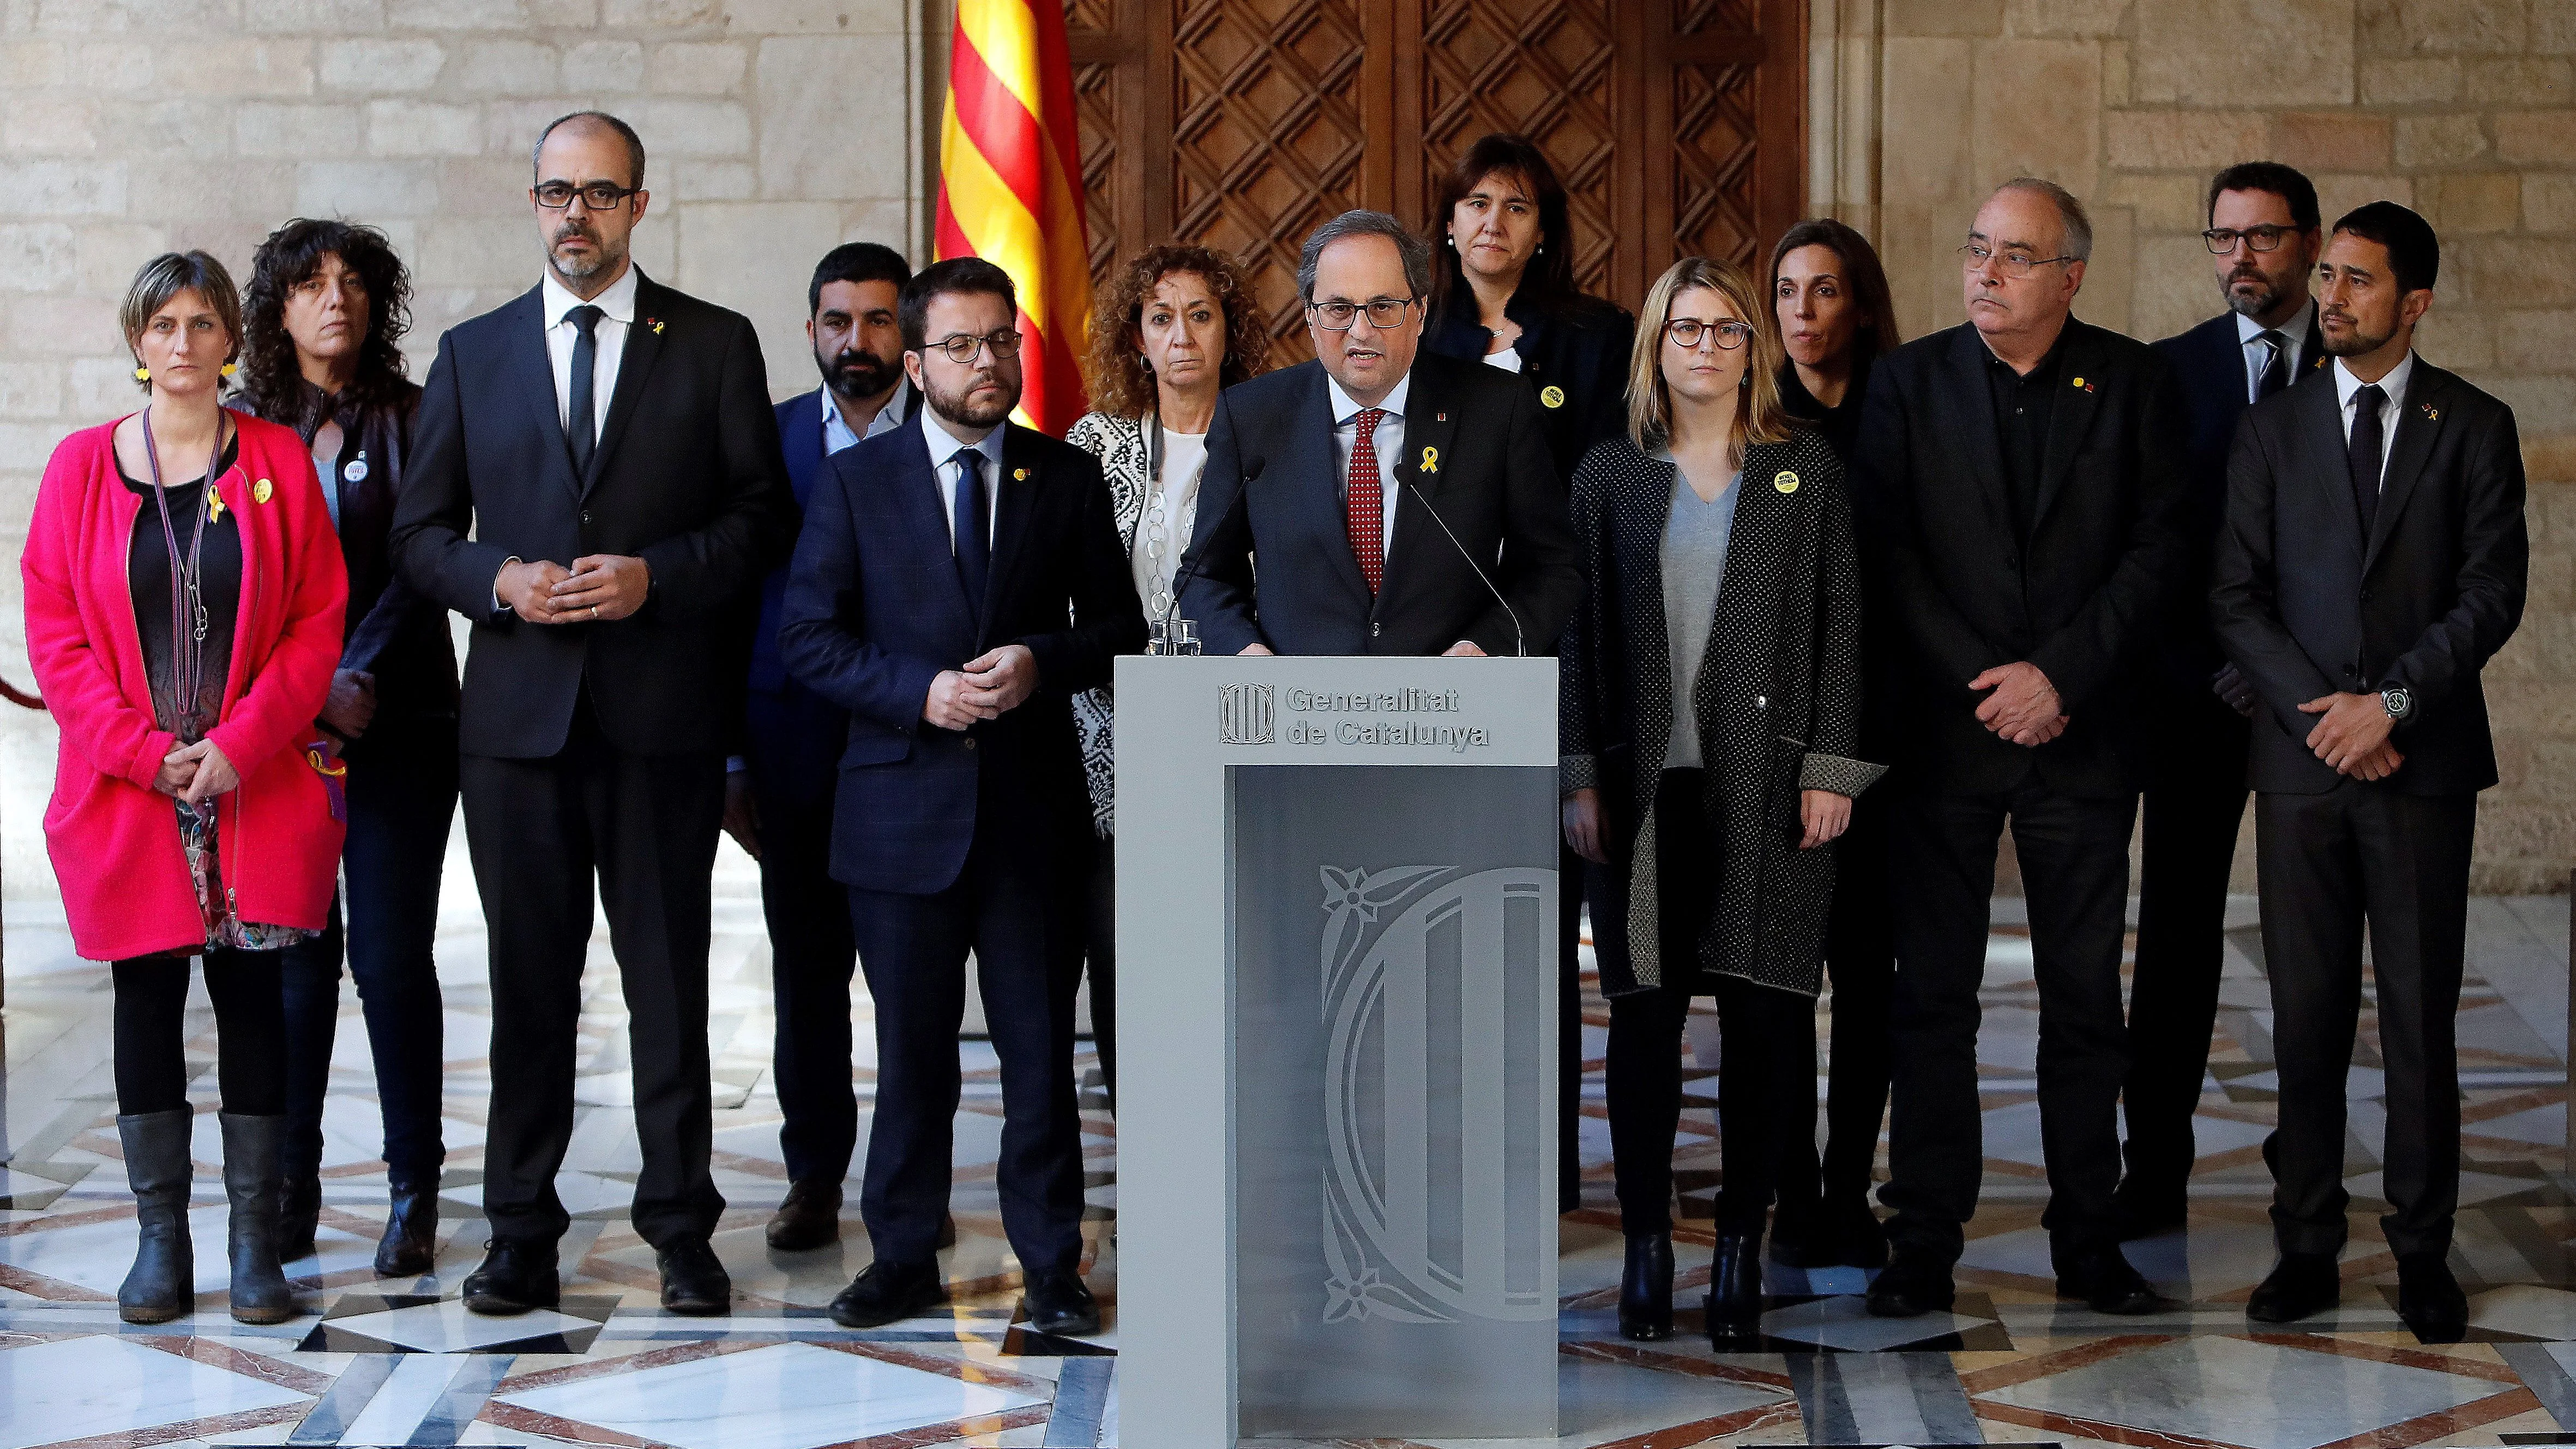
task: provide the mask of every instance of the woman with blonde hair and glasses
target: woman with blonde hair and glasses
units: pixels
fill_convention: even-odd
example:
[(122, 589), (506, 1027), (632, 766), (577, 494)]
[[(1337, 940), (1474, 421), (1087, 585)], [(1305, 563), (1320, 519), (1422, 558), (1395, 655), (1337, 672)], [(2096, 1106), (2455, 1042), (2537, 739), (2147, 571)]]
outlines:
[(1603, 991), (1612, 1006), (1606, 1072), (1616, 1182), (1627, 1249), (1618, 1316), (1624, 1336), (1653, 1341), (1672, 1332), (1671, 1159), (1682, 1099), (1680, 1040), (1694, 996), (1714, 998), (1723, 1052), (1719, 1098), (1723, 1174), (1706, 1322), (1715, 1342), (1758, 1332), (1762, 1241), (1791, 1093), (1780, 1076), (1807, 1058), (1791, 1044), (1811, 1035), (1837, 838), (1879, 767), (1856, 758), (1860, 700), (1858, 572), (1841, 465), (1823, 436), (1784, 414), (1777, 382), (1782, 350), (1763, 287), (1732, 262), (1690, 258), (1668, 269), (1647, 294), (1628, 377), (1628, 434), (1595, 445), (1572, 480), (1572, 521), (1589, 580), (1561, 653), (1564, 831), (1575, 852), (1607, 867), (1595, 929)]

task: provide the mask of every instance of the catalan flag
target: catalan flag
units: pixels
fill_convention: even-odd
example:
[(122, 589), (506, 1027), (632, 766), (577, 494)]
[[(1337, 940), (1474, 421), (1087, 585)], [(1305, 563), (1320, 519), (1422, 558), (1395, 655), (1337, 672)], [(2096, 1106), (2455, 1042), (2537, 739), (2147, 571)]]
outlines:
[(950, 88), (943, 115), (935, 245), (939, 259), (977, 255), (1008, 271), (1018, 293), (1025, 383), (1018, 418), (1026, 425), (1059, 437), (1088, 407), (1079, 367), (1091, 301), (1072, 79), (1061, 0), (959, 0), (952, 47)]

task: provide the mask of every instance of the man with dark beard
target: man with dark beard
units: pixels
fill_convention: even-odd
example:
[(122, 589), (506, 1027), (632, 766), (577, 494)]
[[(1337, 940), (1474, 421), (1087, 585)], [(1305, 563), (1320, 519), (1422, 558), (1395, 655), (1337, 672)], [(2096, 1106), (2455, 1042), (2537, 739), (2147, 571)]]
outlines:
[(2236, 434), (2210, 608), (2229, 657), (2257, 695), (2252, 744), (2263, 945), (2279, 1079), (2278, 1125), (2264, 1149), (2277, 1186), (2271, 1213), (2280, 1262), (2246, 1302), (2249, 1319), (2284, 1324), (2335, 1306), (2346, 1224), (2347, 1079), (2359, 1016), (2365, 927), (2376, 990), (2376, 1034), (2384, 1067), (2383, 1234), (2398, 1266), (2398, 1314), (2425, 1343), (2460, 1340), (2468, 1305), (2447, 1263), (2458, 1202), (2461, 1110), (2456, 1041), (2477, 793), (2499, 780), (2480, 672), (2519, 625), (2529, 573), (2524, 470), (2511, 408), (2411, 351), (2412, 336), (2434, 297), (2440, 251), (2433, 228), (2409, 208), (2380, 200), (2339, 218), (2324, 251), (2316, 288), (2330, 373), (2250, 409)]
[(787, 545), (792, 516), (757, 336), (747, 319), (649, 280), (629, 260), (629, 237), (647, 209), (644, 148), (629, 125), (597, 111), (558, 119), (538, 138), (530, 200), (548, 262), (537, 288), (444, 334), (419, 409), (389, 543), (406, 582), (473, 621), (460, 705), (461, 782), (470, 853), (489, 932), (493, 1079), (483, 1188), (491, 1251), (462, 1289), (474, 1313), (518, 1314), (558, 1301), (556, 1245), (571, 1221), (554, 1183), (575, 1125), (576, 1034), (596, 896), (607, 908), (627, 1011), (638, 1147), (633, 1223), (658, 1254), (665, 1309), (688, 1314), (729, 1312), (731, 1283), (708, 1241), (725, 1203), (712, 1182), (707, 990), (712, 878), (752, 591)]
[(2248, 406), (2320, 372), (2328, 364), (2309, 287), (2322, 242), (2317, 191), (2303, 173), (2276, 162), (2248, 162), (2222, 170), (2209, 185), (2204, 236), (2226, 312), (2154, 347), (2174, 364), (2189, 416), (2188, 469), (2177, 517), (2188, 544), (2148, 661), (2167, 711), (2147, 735), (2139, 919), (2130, 1020), (2133, 1059), (2124, 1085), (2125, 1173), (2116, 1199), (2122, 1238), (2145, 1237), (2183, 1226), (2187, 1179), (2197, 1158), (2192, 1122), (2201, 1095), (2218, 1000), (2226, 894), (2247, 792), (2245, 772), (2252, 693), (2227, 662), (2206, 615), (2209, 569), (2224, 508), (2227, 449)]
[[(856, 1142), (849, 987), (856, 960), (844, 893), (828, 872), (835, 778), (847, 727), (847, 713), (788, 676), (777, 647), (788, 571), (783, 559), (763, 583), (752, 650), (741, 754), (728, 761), (725, 828), (760, 865), (765, 920), (771, 942), (775, 1025), (774, 1080), (782, 1116), (780, 1140), (791, 1185), (766, 1231), (769, 1245), (784, 1252), (816, 1248), (838, 1240), (845, 1177)], [(847, 243), (828, 252), (812, 273), (806, 329), (823, 384), (777, 406), (775, 413), (790, 486), (801, 510), (828, 457), (909, 421), (920, 400), (905, 378), (897, 313), (899, 293), (912, 274), (901, 255), (877, 243)]]
[(837, 1323), (870, 1328), (914, 1315), (947, 1299), (936, 1249), (949, 1198), (966, 957), (971, 949), (1001, 1079), (1004, 1115), (997, 1175), (1003, 1226), (1023, 1269), (1029, 1324), (1040, 1333), (1093, 1333), (1100, 1314), (1081, 1278), (1083, 1186), (1071, 1051), (1091, 813), (1071, 708), (1072, 693), (1109, 681), (1111, 656), (1142, 649), (1147, 629), (1101, 468), (1089, 453), (1006, 421), (1021, 396), (1021, 334), (1011, 279), (991, 262), (965, 257), (933, 264), (902, 289), (899, 312), (907, 377), (926, 399), (917, 425), (894, 427), (832, 457), (812, 492), (789, 583), (780, 646), (789, 671), (816, 693), (850, 712), (831, 839), (831, 875), (849, 887), (850, 917), (875, 1011), (878, 1077), (860, 1208), (875, 1260), (830, 1306)]

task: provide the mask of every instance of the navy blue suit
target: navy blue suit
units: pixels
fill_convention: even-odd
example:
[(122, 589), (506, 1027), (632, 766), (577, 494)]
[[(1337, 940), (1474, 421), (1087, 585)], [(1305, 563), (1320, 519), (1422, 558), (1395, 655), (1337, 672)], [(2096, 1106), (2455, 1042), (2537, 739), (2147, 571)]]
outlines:
[[(835, 807), (830, 873), (849, 887), (851, 920), (876, 1010), (878, 1087), (860, 1208), (879, 1262), (929, 1264), (948, 1202), (965, 958), (972, 949), (1003, 1084), (1005, 1119), (998, 1175), (1005, 1229), (1025, 1269), (1071, 1271), (1080, 1259), (1081, 1168), (1071, 1048), (1090, 810), (1070, 704), (1073, 692), (1109, 681), (1112, 655), (1142, 649), (1146, 628), (1103, 474), (1088, 452), (1009, 425), (995, 482), (989, 585), (977, 601), (964, 588), (936, 475), (919, 425), (889, 431), (830, 457), (812, 490), (785, 600), (780, 652), (794, 677), (849, 712)], [(1037, 661), (1038, 689), (1017, 708), (959, 733), (926, 724), (921, 713), (936, 676), (1010, 642), (1026, 646)]]

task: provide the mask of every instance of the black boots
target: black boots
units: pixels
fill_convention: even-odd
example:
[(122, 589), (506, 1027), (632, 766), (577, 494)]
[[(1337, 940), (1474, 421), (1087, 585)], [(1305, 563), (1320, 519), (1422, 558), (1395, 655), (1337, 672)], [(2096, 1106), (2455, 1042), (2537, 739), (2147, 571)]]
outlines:
[(188, 1220), (192, 1175), (190, 1141), (193, 1113), (184, 1108), (117, 1117), (129, 1184), (138, 1202), (138, 1246), (133, 1266), (118, 1291), (119, 1318), (128, 1323), (156, 1325), (190, 1313), (194, 1298), (194, 1267)]
[(282, 1180), (280, 1189), (276, 1251), (280, 1262), (292, 1262), (315, 1254), (321, 1194), (318, 1176), (300, 1176)]
[(1705, 1306), (1707, 1326), (1712, 1340), (1740, 1339), (1759, 1335), (1762, 1310), (1761, 1236), (1757, 1234), (1718, 1237), (1711, 1264), (1710, 1292)]
[(372, 1266), (377, 1277), (414, 1276), (430, 1272), (435, 1263), (438, 1214), (437, 1192), (435, 1182), (426, 1190), (394, 1190), (391, 1200), (391, 1210)]
[(292, 1293), (283, 1274), (278, 1250), (280, 1185), (279, 1158), (286, 1118), (282, 1115), (249, 1116), (219, 1112), (224, 1147), (223, 1174), (230, 1207), (228, 1241), (231, 1317), (246, 1324), (275, 1324), (296, 1315)]
[(1618, 1307), (1618, 1326), (1623, 1338), (1639, 1341), (1659, 1341), (1670, 1337), (1672, 1332), (1672, 1290), (1674, 1267), (1670, 1232), (1628, 1235)]

